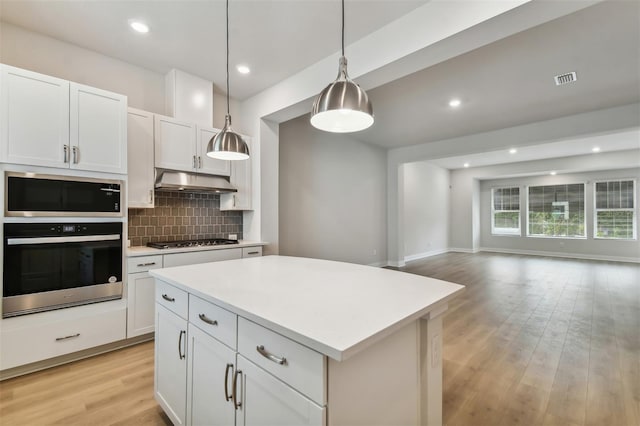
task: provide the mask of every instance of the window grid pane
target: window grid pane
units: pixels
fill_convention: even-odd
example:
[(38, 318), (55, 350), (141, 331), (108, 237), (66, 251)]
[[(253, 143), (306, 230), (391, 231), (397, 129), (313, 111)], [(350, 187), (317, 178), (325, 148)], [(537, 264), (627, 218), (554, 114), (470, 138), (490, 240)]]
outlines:
[(617, 181), (597, 182), (595, 186), (595, 201), (596, 205), (595, 226), (595, 237), (600, 238), (623, 239), (633, 239), (636, 237), (635, 226), (635, 182), (631, 180)]
[(492, 215), (492, 234), (505, 234), (509, 235), (520, 234), (520, 187), (512, 187), (510, 188), (496, 188), (492, 189), (493, 208)]
[(584, 184), (570, 184), (565, 185), (535, 186), (529, 187), (528, 235), (535, 236), (558, 237), (586, 237), (584, 222), (585, 217)]

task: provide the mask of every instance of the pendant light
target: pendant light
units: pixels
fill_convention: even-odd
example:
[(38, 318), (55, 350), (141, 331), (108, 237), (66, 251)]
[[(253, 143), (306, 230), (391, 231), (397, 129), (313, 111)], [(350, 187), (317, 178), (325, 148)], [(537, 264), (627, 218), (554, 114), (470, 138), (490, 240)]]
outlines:
[(342, 0), (342, 55), (339, 61), (339, 71), (336, 80), (325, 88), (316, 98), (312, 108), (310, 121), (313, 126), (321, 130), (337, 133), (348, 133), (363, 130), (371, 126), (374, 121), (372, 105), (365, 91), (347, 75), (347, 60), (344, 54), (344, 0)]
[(207, 146), (207, 150), (206, 155), (212, 158), (223, 160), (244, 160), (249, 158), (249, 150), (247, 145), (241, 136), (232, 130), (231, 125), (231, 121), (229, 101), (230, 97), (229, 84), (229, 0), (226, 0), (226, 65), (227, 105), (227, 113), (225, 117), (225, 124), (223, 129), (210, 140)]

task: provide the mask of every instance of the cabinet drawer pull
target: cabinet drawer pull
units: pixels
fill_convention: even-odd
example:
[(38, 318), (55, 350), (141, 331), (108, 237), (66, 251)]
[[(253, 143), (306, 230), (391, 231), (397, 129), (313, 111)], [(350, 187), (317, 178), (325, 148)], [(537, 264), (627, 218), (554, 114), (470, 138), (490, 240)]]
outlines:
[(199, 316), (200, 320), (201, 320), (206, 323), (212, 325), (217, 326), (218, 324), (217, 320), (212, 320), (205, 315), (206, 314), (200, 313)]
[(253, 255), (258, 254), (260, 253), (257, 251), (251, 251), (253, 252), (248, 252), (249, 255)]
[(182, 346), (183, 335), (186, 336), (186, 331), (182, 330), (181, 329), (179, 337), (178, 346), (179, 359), (181, 359), (181, 360), (185, 358), (185, 355), (182, 349), (183, 344)]
[(231, 400), (232, 396), (228, 394), (228, 382), (229, 370), (231, 370), (231, 374), (233, 374), (233, 364), (227, 364), (226, 367), (225, 371), (224, 390), (225, 394), (225, 398), (227, 402)]
[(175, 302), (175, 298), (170, 297), (166, 294), (162, 294), (162, 298), (169, 302)]
[(137, 267), (151, 266), (156, 264), (156, 262), (146, 262), (148, 263), (137, 264)]
[(54, 340), (58, 341), (61, 341), (77, 337), (81, 336), (80, 335), (80, 333), (75, 333), (77, 334), (70, 335), (63, 337), (59, 337)]
[(262, 356), (280, 365), (287, 365), (287, 361), (285, 357), (278, 357), (272, 354), (268, 351), (265, 349), (263, 345), (260, 345), (256, 347), (256, 349)]
[[(237, 410), (242, 407), (242, 401), (238, 401), (238, 397), (237, 386), (238, 376), (242, 376), (242, 372), (241, 370), (237, 370), (234, 376), (232, 387), (232, 397), (234, 402), (234, 406), (235, 410)], [(242, 377), (240, 380), (242, 381)]]

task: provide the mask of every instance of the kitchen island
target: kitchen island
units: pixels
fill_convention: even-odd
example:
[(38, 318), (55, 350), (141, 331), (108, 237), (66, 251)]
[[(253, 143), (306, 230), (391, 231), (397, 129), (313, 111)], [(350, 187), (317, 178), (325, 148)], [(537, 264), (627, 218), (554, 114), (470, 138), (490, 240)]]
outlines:
[(436, 425), (442, 423), (442, 314), (447, 310), (447, 302), (464, 290), (463, 286), (425, 277), (373, 267), (314, 259), (277, 256), (268, 256), (154, 270), (149, 273), (156, 278), (156, 357), (155, 397), (174, 424), (243, 424), (350, 425)]

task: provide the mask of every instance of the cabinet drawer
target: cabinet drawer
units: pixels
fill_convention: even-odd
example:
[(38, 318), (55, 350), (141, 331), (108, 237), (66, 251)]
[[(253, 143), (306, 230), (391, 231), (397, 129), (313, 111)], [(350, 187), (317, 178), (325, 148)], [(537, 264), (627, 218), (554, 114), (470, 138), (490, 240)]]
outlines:
[(243, 318), (238, 317), (238, 352), (259, 366), (266, 370), (320, 405), (326, 405), (325, 385), (326, 373), (326, 361), (323, 355), (290, 339)]
[[(35, 314), (42, 316), (42, 323), (36, 323), (30, 318), (25, 320), (21, 317), (2, 320), (3, 326), (0, 336), (0, 345), (2, 352), (0, 359), (0, 369), (3, 370), (58, 356), (64, 355), (124, 339), (126, 328), (126, 307), (118, 301), (115, 305), (122, 306), (113, 310), (103, 310), (104, 306), (97, 307), (95, 312), (87, 306), (80, 307), (81, 315), (76, 315), (74, 308), (65, 309), (64, 318), (56, 312), (59, 315)], [(30, 323), (23, 326), (18, 326), (26, 321)], [(52, 320), (55, 316), (60, 320)]]
[(164, 268), (203, 263), (227, 260), (238, 259), (242, 258), (242, 252), (240, 248), (236, 248), (234, 249), (222, 249), (201, 251), (181, 253), (171, 254), (164, 255)]
[(188, 293), (173, 286), (165, 282), (156, 279), (156, 302), (170, 310), (185, 319), (188, 319)]
[(230, 347), (236, 349), (237, 315), (209, 302), (190, 294), (189, 297), (189, 322), (195, 325), (208, 334)]
[(261, 245), (256, 247), (246, 247), (242, 248), (242, 256), (243, 258), (256, 257), (262, 256), (262, 249)]
[(163, 266), (163, 262), (162, 255), (152, 255), (154, 256), (149, 256), (131, 257), (127, 258), (127, 272), (130, 273), (145, 272), (153, 269), (162, 268)]

